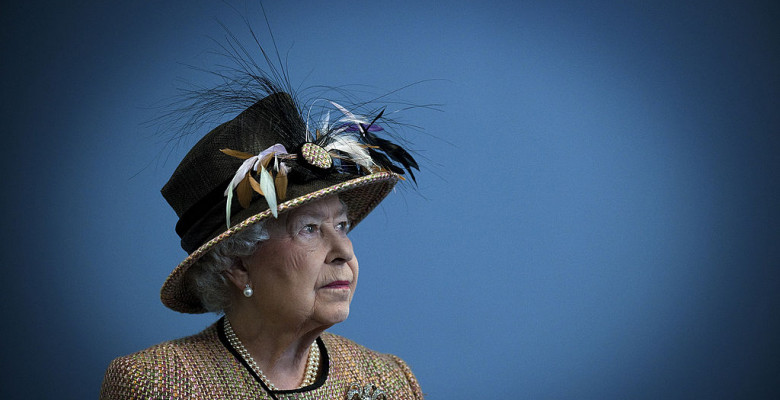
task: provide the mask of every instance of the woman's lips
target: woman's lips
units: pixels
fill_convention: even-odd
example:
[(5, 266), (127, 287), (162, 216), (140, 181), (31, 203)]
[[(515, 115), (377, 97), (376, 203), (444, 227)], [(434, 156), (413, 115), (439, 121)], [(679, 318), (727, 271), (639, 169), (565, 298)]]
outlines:
[(332, 282), (325, 286), (324, 287), (324, 288), (333, 289), (349, 289), (350, 282), (349, 281), (339, 280), (341, 281), (336, 281)]

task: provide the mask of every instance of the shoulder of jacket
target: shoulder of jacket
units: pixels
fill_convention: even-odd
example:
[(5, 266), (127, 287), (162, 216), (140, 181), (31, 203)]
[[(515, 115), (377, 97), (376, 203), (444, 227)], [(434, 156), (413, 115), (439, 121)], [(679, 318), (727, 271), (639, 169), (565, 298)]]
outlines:
[(107, 368), (101, 389), (101, 399), (136, 399), (176, 397), (188, 392), (190, 388), (187, 377), (194, 371), (189, 367), (203, 362), (207, 362), (213, 347), (220, 342), (213, 328), (208, 328), (201, 333), (186, 337), (161, 343), (131, 354), (114, 359)]
[(219, 342), (219, 338), (216, 336), (216, 332), (212, 333), (212, 328), (209, 328), (197, 334), (177, 339), (166, 341), (117, 359), (137, 360), (140, 361), (149, 359), (173, 357), (178, 353), (196, 351), (201, 348), (206, 347)]
[(366, 364), (373, 364), (381, 370), (390, 369), (403, 369), (406, 365), (400, 358), (394, 355), (383, 353), (370, 349), (347, 338), (330, 333), (326, 332), (320, 336), (328, 349), (330, 356), (336, 360), (344, 360), (351, 363)]
[(136, 368), (142, 367), (147, 364), (159, 366), (169, 363), (179, 363), (182, 358), (189, 358), (218, 343), (219, 341), (212, 326), (197, 334), (181, 338), (160, 343), (134, 353), (114, 359), (110, 365), (114, 367), (123, 367), (121, 366)]
[(329, 332), (325, 332), (320, 336), (327, 347), (339, 351), (346, 351), (351, 354), (367, 356), (372, 358), (376, 357), (387, 358), (388, 355), (368, 348), (355, 342), (350, 339)]

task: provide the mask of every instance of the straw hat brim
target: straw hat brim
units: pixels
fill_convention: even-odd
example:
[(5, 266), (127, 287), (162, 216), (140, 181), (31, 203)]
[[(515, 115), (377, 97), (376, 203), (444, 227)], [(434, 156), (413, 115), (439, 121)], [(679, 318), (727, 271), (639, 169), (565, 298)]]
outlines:
[[(202, 245), (181, 262), (170, 274), (161, 288), (161, 299), (164, 305), (173, 310), (185, 313), (203, 313), (208, 312), (202, 305), (198, 297), (186, 283), (185, 276), (190, 267), (217, 244), (249, 226), (273, 217), (265, 201), (255, 201), (250, 207), (241, 211), (231, 218), (231, 227), (225, 230), (226, 226), (216, 232)], [(338, 195), (341, 200), (345, 202), (348, 208), (348, 215), (352, 229), (379, 204), (391, 191), (401, 177), (393, 172), (383, 171), (333, 184), (293, 198), (278, 205), (278, 213), (282, 213), (331, 195)]]

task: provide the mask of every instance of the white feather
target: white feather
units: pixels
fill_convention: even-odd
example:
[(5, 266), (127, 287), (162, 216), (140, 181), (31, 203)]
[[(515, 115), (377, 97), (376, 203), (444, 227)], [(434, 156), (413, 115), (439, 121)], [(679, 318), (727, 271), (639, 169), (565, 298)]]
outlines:
[(223, 195), (228, 196), (234, 190), (249, 171), (256, 169), (256, 165), (261, 157), (257, 156), (252, 156), (244, 161), (235, 174), (225, 191)]
[(275, 218), (278, 217), (278, 212), (277, 207), (275, 186), (271, 174), (264, 168), (260, 168), (260, 180), (259, 184), (271, 212)]
[(224, 192), (224, 194), (227, 198), (226, 207), (226, 220), (227, 228), (230, 229), (230, 221), (232, 204), (233, 194), (234, 190), (243, 179), (251, 170), (256, 168), (256, 164), (260, 161), (258, 156), (254, 156), (245, 160), (239, 168)]
[(330, 115), (330, 111), (328, 111), (325, 117), (324, 121), (322, 121), (321, 126), (321, 130), (320, 130), (323, 134), (328, 132), (329, 127)]
[(323, 148), (328, 151), (337, 150), (348, 154), (353, 161), (362, 167), (371, 170), (375, 165), (367, 150), (363, 144), (351, 136), (342, 135), (335, 138)]
[[(267, 155), (273, 153), (276, 155), (287, 154), (286, 148), (281, 144), (277, 143), (260, 152), (258, 155), (250, 157), (243, 162), (227, 187), (224, 194), (227, 198), (226, 209), (226, 221), (228, 229), (230, 228), (230, 221), (233, 195), (233, 191), (249, 172), (256, 169), (261, 171), (260, 179), (261, 177), (260, 185), (269, 206), (274, 216), (277, 217), (276, 200), (276, 194), (273, 179), (268, 171), (263, 168), (259, 168), (261, 160)], [(270, 184), (270, 191), (266, 190)], [(278, 170), (278, 164), (275, 164), (276, 169)], [(275, 158), (275, 163), (279, 161)], [(265, 186), (263, 183), (265, 178)]]
[(357, 115), (351, 112), (339, 104), (332, 101), (329, 102), (334, 105), (344, 116), (344, 118), (340, 118), (338, 122), (349, 122), (357, 124), (359, 126), (362, 124), (366, 124), (367, 120), (363, 116)]
[(317, 101), (322, 100), (320, 99), (315, 99), (311, 104), (307, 112), (306, 119), (305, 118), (306, 124), (305, 137), (306, 141), (310, 141), (311, 139), (309, 138), (310, 132), (309, 125), (310, 117), (312, 109)]
[(233, 194), (232, 190), (227, 194), (226, 211), (226, 219), (227, 229), (230, 229), (230, 223), (231, 209)]

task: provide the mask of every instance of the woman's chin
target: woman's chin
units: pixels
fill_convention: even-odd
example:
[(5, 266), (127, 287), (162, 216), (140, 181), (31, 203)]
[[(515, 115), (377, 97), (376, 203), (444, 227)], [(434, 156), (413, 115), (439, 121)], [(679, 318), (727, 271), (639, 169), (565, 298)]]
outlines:
[(349, 305), (343, 305), (345, 306), (334, 307), (334, 309), (328, 310), (323, 310), (322, 312), (318, 312), (316, 316), (317, 320), (324, 325), (331, 326), (346, 320), (349, 314)]

